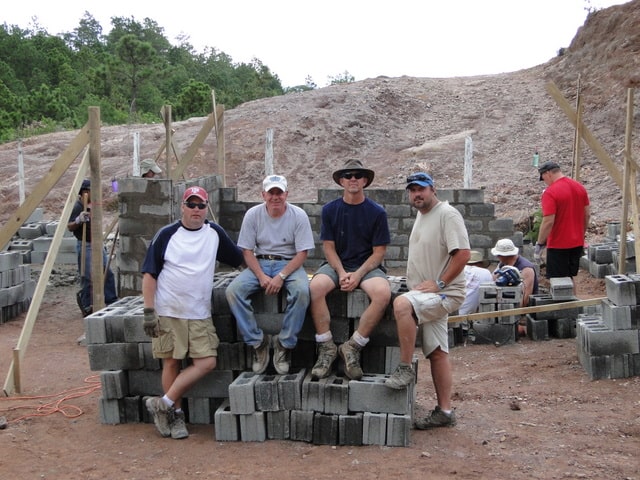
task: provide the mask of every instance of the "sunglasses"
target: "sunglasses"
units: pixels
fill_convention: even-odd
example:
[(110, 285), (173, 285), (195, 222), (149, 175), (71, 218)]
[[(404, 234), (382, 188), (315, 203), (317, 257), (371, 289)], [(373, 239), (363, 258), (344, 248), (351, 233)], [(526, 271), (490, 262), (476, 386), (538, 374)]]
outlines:
[(407, 177), (406, 182), (410, 183), (418, 181), (423, 182), (427, 182), (432, 183), (432, 179), (425, 174), (419, 173), (421, 174), (413, 174)]
[(204, 203), (188, 202), (184, 202), (184, 204), (187, 208), (192, 209), (198, 208), (198, 209), (202, 210), (206, 208), (208, 204)]
[(341, 177), (342, 178), (350, 180), (351, 178), (355, 177), (355, 179), (361, 179), (365, 176), (364, 173), (360, 172), (348, 172), (342, 174)]

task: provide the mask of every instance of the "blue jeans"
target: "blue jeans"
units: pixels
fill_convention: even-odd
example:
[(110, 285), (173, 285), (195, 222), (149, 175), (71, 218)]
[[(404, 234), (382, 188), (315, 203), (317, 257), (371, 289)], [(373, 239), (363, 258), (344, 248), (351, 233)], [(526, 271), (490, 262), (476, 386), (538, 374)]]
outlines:
[[(262, 289), (257, 278), (248, 267), (236, 277), (227, 288), (225, 292), (227, 301), (245, 343), (255, 347), (259, 346), (263, 338), (263, 331), (258, 327), (251, 301), (249, 297)], [(299, 268), (288, 276), (284, 283), (284, 288), (286, 292), (286, 307), (279, 339), (282, 346), (288, 349), (294, 348), (297, 343), (297, 336), (303, 325), (310, 301), (309, 280), (304, 269)], [(288, 262), (287, 260), (264, 260), (260, 259), (259, 262), (263, 271), (269, 276), (274, 277), (283, 269)]]
[[(86, 310), (92, 309), (93, 297), (91, 275), (91, 244), (87, 242), (85, 246), (85, 270), (83, 275), (81, 271), (81, 264), (82, 242), (78, 241), (76, 245), (78, 268), (78, 272), (80, 277), (81, 287), (81, 301), (82, 307)], [(105, 304), (108, 305), (118, 300), (116, 291), (115, 278), (110, 268), (104, 281), (104, 290)], [(103, 269), (107, 262), (107, 254), (106, 249), (103, 249)]]

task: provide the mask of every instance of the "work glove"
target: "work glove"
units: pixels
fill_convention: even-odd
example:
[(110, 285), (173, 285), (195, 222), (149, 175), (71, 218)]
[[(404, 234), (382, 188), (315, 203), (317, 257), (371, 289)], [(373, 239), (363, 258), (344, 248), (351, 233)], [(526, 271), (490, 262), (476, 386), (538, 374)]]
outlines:
[(159, 324), (157, 315), (154, 308), (144, 307), (144, 317), (143, 326), (145, 333), (149, 336), (153, 338), (157, 337), (159, 333)]
[(544, 244), (536, 243), (534, 250), (534, 259), (536, 263), (540, 263), (541, 259), (541, 255), (543, 251), (546, 246), (546, 244)]
[(82, 211), (75, 219), (75, 223), (77, 224), (86, 223), (90, 221), (90, 212), (86, 211)]

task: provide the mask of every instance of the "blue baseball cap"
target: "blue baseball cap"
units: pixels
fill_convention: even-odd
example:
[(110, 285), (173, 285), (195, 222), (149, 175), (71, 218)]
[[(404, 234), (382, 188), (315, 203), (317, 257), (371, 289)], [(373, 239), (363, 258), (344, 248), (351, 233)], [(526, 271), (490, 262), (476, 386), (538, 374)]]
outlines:
[(407, 183), (406, 188), (408, 188), (412, 185), (418, 185), (424, 187), (434, 186), (434, 183), (432, 177), (426, 173), (422, 172), (412, 174), (406, 178)]

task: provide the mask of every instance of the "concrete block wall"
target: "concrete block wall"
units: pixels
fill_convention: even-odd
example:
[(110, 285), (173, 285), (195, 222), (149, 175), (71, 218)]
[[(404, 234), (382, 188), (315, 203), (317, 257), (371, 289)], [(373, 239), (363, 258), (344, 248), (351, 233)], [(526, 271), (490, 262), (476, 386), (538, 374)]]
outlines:
[(20, 252), (14, 251), (0, 251), (0, 323), (4, 323), (14, 318), (24, 312), (28, 310), (35, 290), (35, 282), (31, 278), (31, 270), (29, 264), (23, 264), (23, 257)]

